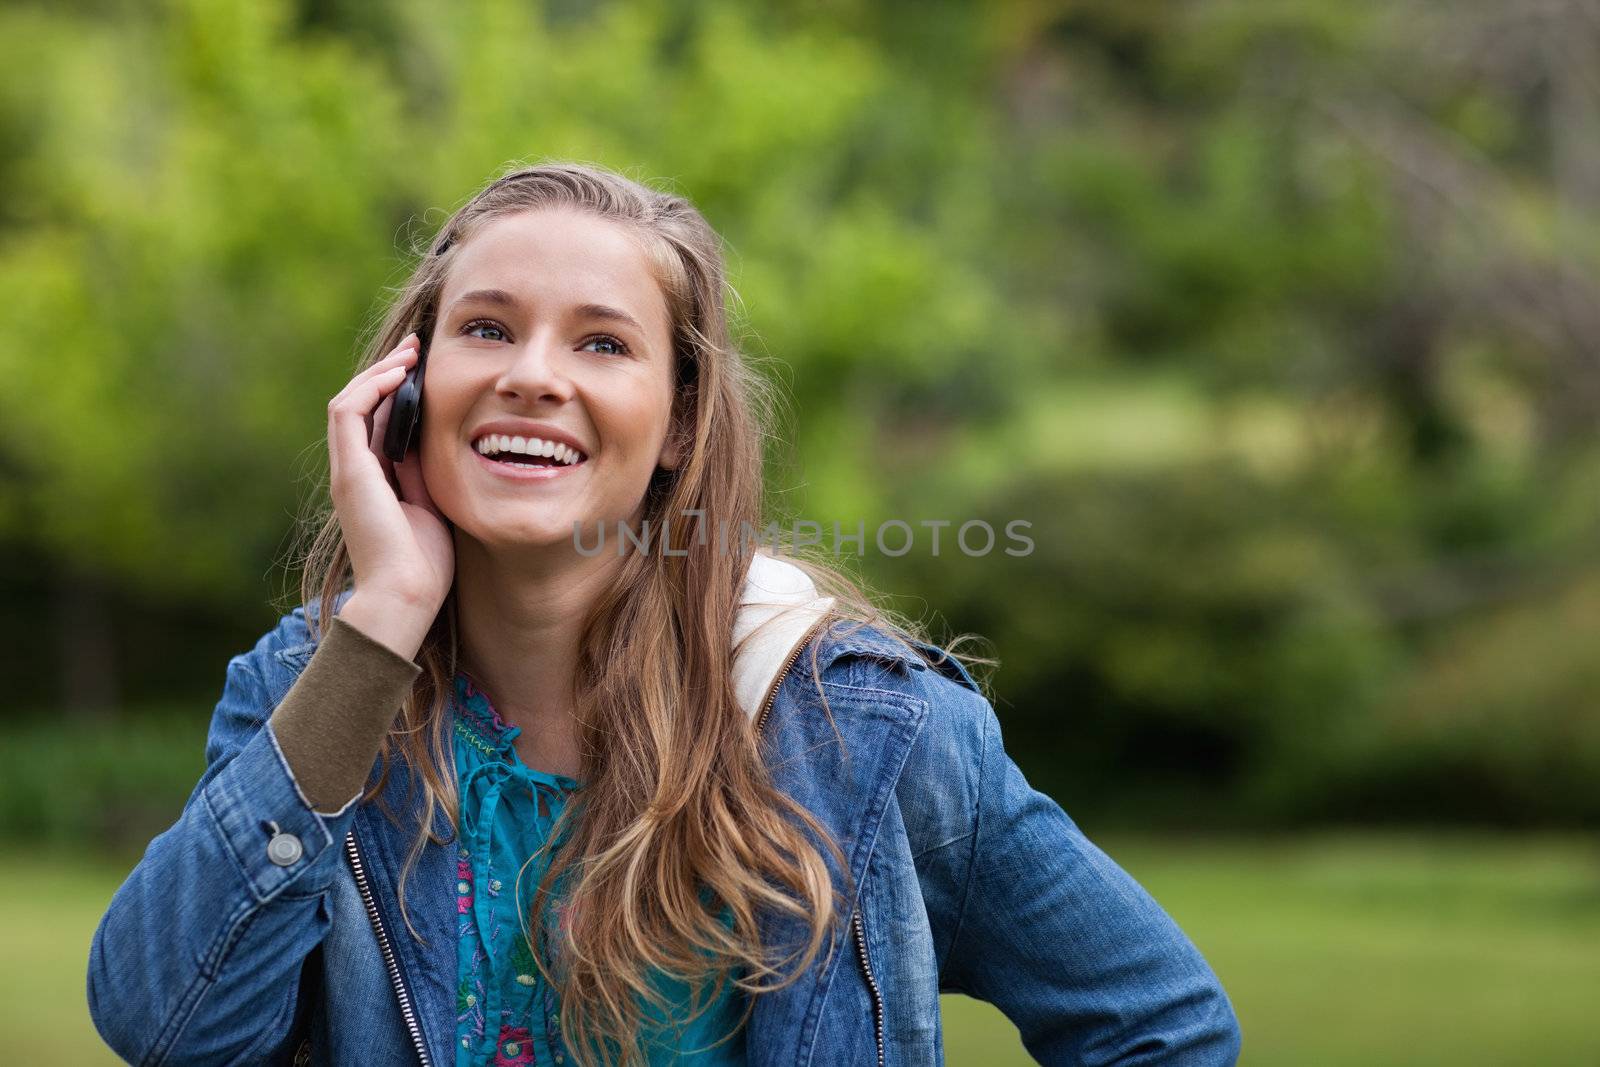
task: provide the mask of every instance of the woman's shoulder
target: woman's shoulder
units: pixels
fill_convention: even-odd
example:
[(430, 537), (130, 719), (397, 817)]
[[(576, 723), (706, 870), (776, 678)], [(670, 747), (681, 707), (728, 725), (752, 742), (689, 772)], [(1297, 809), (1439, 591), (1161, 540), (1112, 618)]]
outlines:
[(848, 688), (863, 696), (892, 700), (916, 709), (917, 729), (897, 776), (894, 794), (912, 855), (921, 859), (967, 837), (973, 828), (986, 750), (995, 735), (993, 707), (983, 688), (964, 663), (947, 648), (883, 625), (855, 625), (829, 628), (821, 635), (821, 653), (829, 665), (821, 677), (826, 686)]
[[(282, 696), (307, 665), (319, 642), (321, 629), (312, 625), (320, 619), (320, 602), (314, 601), (309, 604), (301, 604), (282, 614), (275, 623), (261, 634), (250, 649), (234, 656), (229, 664), (230, 685), (236, 685), (234, 678), (249, 679), (260, 685), (264, 697), (270, 702)], [(347, 601), (353, 590), (344, 590), (335, 599), (335, 612)]]
[[(319, 603), (297, 605), (261, 634), (250, 649), (233, 656), (229, 662), (222, 691), (213, 710), (208, 730), (207, 765), (221, 763), (241, 748), (259, 731), (306, 667), (319, 642), (311, 625), (321, 617)], [(335, 598), (335, 611), (346, 601), (351, 593), (348, 589)]]
[(891, 671), (905, 677), (908, 671), (926, 672), (937, 688), (946, 683), (983, 695), (983, 689), (964, 664), (950, 650), (881, 622), (863, 622), (852, 619), (835, 619), (823, 628), (814, 639), (820, 659), (832, 666), (864, 662), (878, 665), (868, 670)]
[(822, 681), (827, 685), (892, 693), (927, 704), (923, 732), (952, 733), (969, 743), (981, 740), (986, 717), (993, 713), (989, 697), (966, 665), (947, 648), (883, 624), (847, 620), (830, 623), (816, 637)]
[[(324, 629), (319, 625), (321, 613), (320, 599), (298, 605), (281, 615), (276, 624), (258, 640), (254, 652), (259, 657), (293, 669), (303, 668), (316, 648)], [(333, 610), (336, 615), (354, 591), (346, 588), (335, 597)]]

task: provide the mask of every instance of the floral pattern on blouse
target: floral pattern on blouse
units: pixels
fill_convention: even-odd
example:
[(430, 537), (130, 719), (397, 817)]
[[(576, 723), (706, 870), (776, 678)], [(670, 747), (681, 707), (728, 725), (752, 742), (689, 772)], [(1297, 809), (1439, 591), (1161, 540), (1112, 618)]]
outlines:
[[(522, 731), (503, 722), (486, 696), (463, 671), (455, 677), (454, 751), (461, 799), (461, 825), (457, 851), (458, 973), (457, 1066), (563, 1067), (571, 1059), (561, 1040), (556, 993), (536, 967), (523, 926), (535, 891), (549, 864), (551, 832), (568, 799), (581, 789), (581, 783), (567, 776), (535, 770), (523, 763), (513, 744)], [(651, 1064), (693, 1063), (700, 1067), (729, 1067), (745, 1063), (743, 1041), (737, 1036), (710, 1050), (705, 1049), (739, 1024), (746, 994), (728, 982), (710, 1008), (686, 1026), (676, 1041), (651, 1004), (644, 1005), (648, 1024), (658, 1027), (645, 1035)], [(674, 1004), (689, 1005), (689, 987), (682, 982), (660, 983), (656, 983)]]

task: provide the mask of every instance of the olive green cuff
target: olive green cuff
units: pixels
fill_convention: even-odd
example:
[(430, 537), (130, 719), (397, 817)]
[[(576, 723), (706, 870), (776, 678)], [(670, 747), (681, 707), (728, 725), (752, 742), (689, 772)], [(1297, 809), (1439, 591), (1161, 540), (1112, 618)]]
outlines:
[(303, 800), (318, 814), (339, 815), (360, 796), (385, 737), (422, 668), (336, 615), (302, 673), (266, 723), (284, 757)]

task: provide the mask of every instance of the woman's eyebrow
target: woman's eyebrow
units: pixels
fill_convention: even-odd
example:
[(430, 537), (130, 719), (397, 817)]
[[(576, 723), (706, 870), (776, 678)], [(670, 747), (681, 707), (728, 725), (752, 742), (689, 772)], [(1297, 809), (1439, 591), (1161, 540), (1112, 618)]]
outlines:
[[(596, 303), (586, 303), (575, 306), (572, 313), (580, 318), (613, 321), (630, 327), (642, 334), (645, 328), (633, 317), (623, 310), (608, 305)], [(452, 311), (463, 304), (480, 303), (513, 309), (520, 308), (520, 301), (511, 293), (502, 289), (480, 289), (468, 292), (457, 298), (451, 305)]]

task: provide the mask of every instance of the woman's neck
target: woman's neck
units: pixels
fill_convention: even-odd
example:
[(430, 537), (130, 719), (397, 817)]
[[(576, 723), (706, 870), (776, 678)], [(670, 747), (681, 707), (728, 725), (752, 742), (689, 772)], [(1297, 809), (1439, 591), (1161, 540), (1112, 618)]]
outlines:
[(490, 554), (474, 541), (463, 544), (458, 532), (454, 591), (460, 665), (485, 694), (503, 721), (522, 730), (515, 747), (525, 763), (535, 769), (579, 777), (574, 685), (580, 631), (595, 603), (612, 582), (617, 559), (605, 554), (588, 559), (574, 554), (571, 564), (531, 569)]

